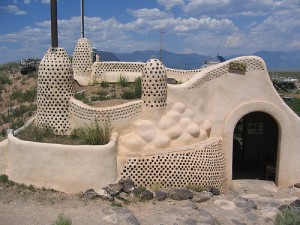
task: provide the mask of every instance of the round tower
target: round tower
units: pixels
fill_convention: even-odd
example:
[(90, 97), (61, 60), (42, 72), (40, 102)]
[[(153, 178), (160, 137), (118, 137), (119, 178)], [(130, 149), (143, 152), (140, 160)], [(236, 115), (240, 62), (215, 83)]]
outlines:
[(154, 117), (153, 112), (159, 112), (165, 108), (167, 99), (167, 77), (165, 68), (163, 64), (157, 59), (151, 59), (146, 62), (143, 70), (142, 79), (142, 95), (141, 97), (143, 101), (143, 114), (148, 114), (149, 117), (152, 114)]
[(69, 108), (69, 100), (72, 95), (73, 97), (73, 75), (71, 62), (66, 52), (63, 48), (49, 48), (47, 52), (44, 56), (40, 63), (38, 75), (37, 94), (37, 125), (41, 127), (49, 126), (53, 130), (55, 134), (60, 135), (66, 134), (70, 131)]
[(93, 52), (90, 41), (86, 38), (80, 38), (78, 41), (73, 54), (72, 63), (74, 74), (75, 75), (88, 75), (90, 74), (92, 69), (91, 69), (93, 62)]

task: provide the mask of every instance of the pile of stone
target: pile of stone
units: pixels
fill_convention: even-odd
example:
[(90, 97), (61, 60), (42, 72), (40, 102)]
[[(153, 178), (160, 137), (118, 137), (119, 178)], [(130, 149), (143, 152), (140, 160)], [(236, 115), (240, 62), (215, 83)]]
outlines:
[(120, 201), (126, 203), (132, 202), (137, 199), (144, 201), (153, 199), (158, 201), (162, 201), (166, 199), (181, 200), (193, 199), (193, 201), (198, 202), (203, 202), (211, 199), (215, 195), (219, 195), (220, 191), (216, 188), (211, 186), (207, 186), (201, 190), (195, 190), (183, 188), (174, 188), (169, 191), (164, 190), (159, 190), (151, 191), (143, 187), (136, 187), (132, 179), (129, 176), (128, 178), (119, 180), (116, 184), (110, 184), (105, 187), (101, 190), (97, 192), (93, 189), (89, 189), (85, 191), (84, 196), (88, 199), (100, 198), (105, 200), (114, 201)]

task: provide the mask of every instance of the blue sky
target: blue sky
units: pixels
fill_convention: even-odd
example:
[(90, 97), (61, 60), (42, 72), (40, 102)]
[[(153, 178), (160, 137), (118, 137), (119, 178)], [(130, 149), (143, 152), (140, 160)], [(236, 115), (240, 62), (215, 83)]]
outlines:
[[(221, 55), (244, 54), (250, 54), (260, 50), (277, 51), (300, 50), (300, 0), (85, 0), (85, 28), (86, 35), (99, 50), (111, 51), (121, 53), (139, 50), (158, 50), (160, 46), (160, 32), (164, 30), (163, 39), (163, 47), (168, 51), (179, 53), (197, 53), (207, 55), (217, 55), (217, 47), (220, 46)], [(50, 35), (50, 0), (0, 0), (0, 21), (1, 26), (0, 33), (0, 63), (8, 62), (30, 57), (40, 58), (44, 55), (51, 44)], [(65, 48), (69, 55), (72, 55), (76, 42), (80, 37), (80, 0), (58, 0), (58, 16), (59, 46)]]

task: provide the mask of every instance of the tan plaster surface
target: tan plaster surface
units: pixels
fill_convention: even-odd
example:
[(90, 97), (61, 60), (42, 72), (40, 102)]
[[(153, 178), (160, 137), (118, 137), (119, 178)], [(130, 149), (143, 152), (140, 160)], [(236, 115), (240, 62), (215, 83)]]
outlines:
[(39, 143), (24, 141), (18, 139), (11, 134), (8, 135), (9, 154), (7, 174), (11, 180), (29, 185), (32, 184), (38, 187), (42, 187), (51, 188), (68, 193), (77, 193), (89, 188), (100, 189), (109, 183), (115, 183), (117, 176), (117, 165), (116, 161), (117, 147), (117, 139), (118, 135), (114, 133), (111, 140), (107, 145), (97, 146), (89, 146), (85, 145), (79, 146)]

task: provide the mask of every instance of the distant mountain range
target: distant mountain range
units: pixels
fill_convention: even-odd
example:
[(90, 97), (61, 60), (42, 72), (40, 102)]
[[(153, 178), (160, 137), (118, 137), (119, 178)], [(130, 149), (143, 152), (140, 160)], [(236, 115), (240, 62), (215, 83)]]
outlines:
[[(300, 50), (293, 51), (259, 51), (249, 55), (254, 55), (263, 58), (267, 66), (269, 71), (300, 71)], [(195, 54), (179, 54), (166, 51), (162, 52), (164, 66), (165, 65), (170, 68), (187, 69), (195, 69), (200, 68), (205, 60), (213, 60), (217, 57), (211, 57), (194, 53)], [(137, 51), (130, 53), (114, 53), (121, 61), (135, 62), (140, 61), (145, 62), (149, 59), (155, 57), (159, 59), (160, 53), (159, 51), (145, 50), (147, 51)], [(244, 55), (240, 55), (222, 56), (227, 60)]]

